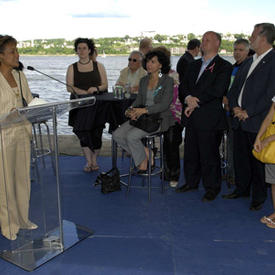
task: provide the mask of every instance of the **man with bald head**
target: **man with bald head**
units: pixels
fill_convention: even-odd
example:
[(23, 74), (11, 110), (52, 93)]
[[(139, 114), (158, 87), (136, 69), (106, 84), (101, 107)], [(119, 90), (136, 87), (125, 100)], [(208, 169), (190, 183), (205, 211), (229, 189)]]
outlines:
[(221, 176), (219, 146), (220, 145), (223, 132), (227, 127), (226, 116), (222, 104), (222, 100), (229, 87), (232, 69), (232, 65), (217, 54), (221, 43), (221, 37), (217, 32), (209, 31), (203, 34), (201, 48), (203, 54), (202, 58), (191, 63), (185, 76), (183, 81), (184, 85), (180, 88), (179, 95), (182, 104), (184, 104), (182, 118), (183, 125), (186, 127), (184, 145), (184, 164), (185, 184), (175, 191), (179, 193), (190, 191), (198, 188), (201, 177), (206, 192), (202, 199), (204, 201), (211, 201), (215, 199), (221, 188)]

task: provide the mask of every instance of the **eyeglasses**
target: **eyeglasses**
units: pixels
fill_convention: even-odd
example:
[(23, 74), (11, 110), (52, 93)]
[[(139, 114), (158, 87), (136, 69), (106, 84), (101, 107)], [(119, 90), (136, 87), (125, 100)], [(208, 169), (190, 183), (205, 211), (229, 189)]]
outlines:
[(136, 59), (128, 58), (128, 61), (131, 62), (131, 61), (135, 62), (139, 61)]

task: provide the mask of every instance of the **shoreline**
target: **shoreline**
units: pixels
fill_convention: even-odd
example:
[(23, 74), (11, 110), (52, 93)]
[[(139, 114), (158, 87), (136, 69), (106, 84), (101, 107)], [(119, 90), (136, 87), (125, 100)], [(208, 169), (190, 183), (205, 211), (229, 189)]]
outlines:
[[(29, 57), (35, 57), (33, 56), (40, 57), (60, 57), (58, 56), (64, 57), (68, 56), (69, 57), (73, 57), (73, 56), (77, 57), (77, 55), (73, 54), (59, 54), (55, 55), (49, 54), (50, 55), (44, 54), (45, 55), (41, 54), (20, 54), (20, 56)], [(98, 55), (98, 57), (103, 58), (110, 57), (120, 57), (124, 56), (126, 57), (130, 55), (128, 54), (106, 54), (106, 56), (104, 57), (102, 55)], [(219, 53), (220, 56), (233, 56), (233, 52), (229, 52), (229, 53), (222, 54), (224, 53)], [(171, 57), (174, 56), (182, 56), (182, 54), (177, 54), (179, 55), (171, 55)]]

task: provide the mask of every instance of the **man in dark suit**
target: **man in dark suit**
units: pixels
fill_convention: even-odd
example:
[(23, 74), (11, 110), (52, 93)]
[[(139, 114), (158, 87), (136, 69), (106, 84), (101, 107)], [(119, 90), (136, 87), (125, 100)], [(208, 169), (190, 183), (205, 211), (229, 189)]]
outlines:
[(182, 55), (178, 61), (176, 69), (179, 75), (179, 79), (180, 83), (182, 83), (187, 70), (188, 65), (196, 59), (193, 59), (197, 56), (198, 56), (200, 49), (200, 41), (197, 39), (192, 39), (188, 42), (187, 47), (187, 51)]
[(217, 54), (221, 43), (221, 37), (217, 32), (209, 31), (204, 34), (202, 40), (201, 48), (203, 52), (203, 57), (195, 61), (189, 65), (188, 70), (183, 82), (184, 84), (179, 91), (179, 95), (180, 101), (186, 106), (182, 115), (182, 122), (186, 127), (184, 145), (184, 171), (186, 184), (176, 190), (176, 192), (185, 192), (190, 190), (197, 189), (201, 178), (206, 192), (202, 201), (210, 201), (214, 200), (220, 191), (221, 181), (221, 173), (219, 147), (223, 132), (227, 127), (226, 116), (222, 104), (222, 99), (229, 87), (232, 68), (232, 65)]
[(238, 71), (228, 95), (229, 99), (229, 105), (235, 118), (232, 125), (234, 131), (233, 135), (234, 151), (233, 150), (236, 187), (234, 192), (223, 197), (231, 200), (240, 197), (250, 196), (250, 187), (252, 187), (252, 199), (250, 207), (251, 210), (260, 210), (266, 198), (266, 188), (264, 168), (264, 164), (254, 158), (251, 151), (259, 128), (270, 107), (272, 98), (275, 94), (275, 53), (272, 47), (275, 37), (275, 28), (273, 24), (267, 23), (262, 23), (255, 26), (250, 38), (251, 48), (256, 52), (253, 56), (246, 60)]

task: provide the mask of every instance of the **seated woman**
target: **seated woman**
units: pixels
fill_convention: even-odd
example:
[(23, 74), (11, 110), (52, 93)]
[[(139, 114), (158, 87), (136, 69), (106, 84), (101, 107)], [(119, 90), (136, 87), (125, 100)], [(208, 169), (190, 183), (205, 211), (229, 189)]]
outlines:
[(139, 83), (141, 78), (147, 74), (146, 70), (143, 69), (142, 64), (142, 53), (138, 51), (132, 51), (128, 59), (128, 67), (127, 67), (120, 71), (120, 75), (116, 83), (116, 85), (120, 85), (124, 87), (127, 85), (129, 85), (131, 89), (131, 93), (137, 93), (138, 91)]
[[(100, 63), (90, 60), (90, 56), (94, 54), (95, 46), (93, 40), (85, 38), (77, 38), (74, 43), (75, 51), (79, 57), (79, 61), (69, 66), (67, 72), (67, 88), (68, 92), (71, 92), (71, 99), (76, 98), (75, 93), (78, 97), (92, 95), (96, 93), (105, 92), (108, 87), (106, 72), (104, 66)], [(85, 173), (100, 169), (97, 163), (97, 156), (102, 145), (102, 134), (104, 125), (98, 125), (95, 117), (96, 113), (96, 106), (90, 106), (92, 107), (82, 108), (70, 111), (69, 118), (69, 125), (73, 127), (73, 131), (79, 139), (87, 162), (84, 168)]]
[[(160, 113), (161, 123), (159, 131), (166, 131), (170, 126), (174, 125), (175, 121), (170, 110), (170, 105), (173, 98), (173, 79), (167, 75), (170, 69), (170, 60), (162, 51), (151, 51), (146, 56), (146, 66), (148, 75), (142, 78), (140, 82), (137, 98), (132, 105), (126, 112), (126, 114), (130, 119), (135, 120), (143, 114), (149, 114)], [(128, 121), (123, 124), (118, 129), (113, 132), (113, 139), (125, 150), (132, 155), (134, 162), (140, 173), (142, 173), (147, 170), (149, 151), (143, 144), (141, 139), (149, 134), (146, 132), (133, 126)], [(138, 107), (142, 105), (147, 107)]]

